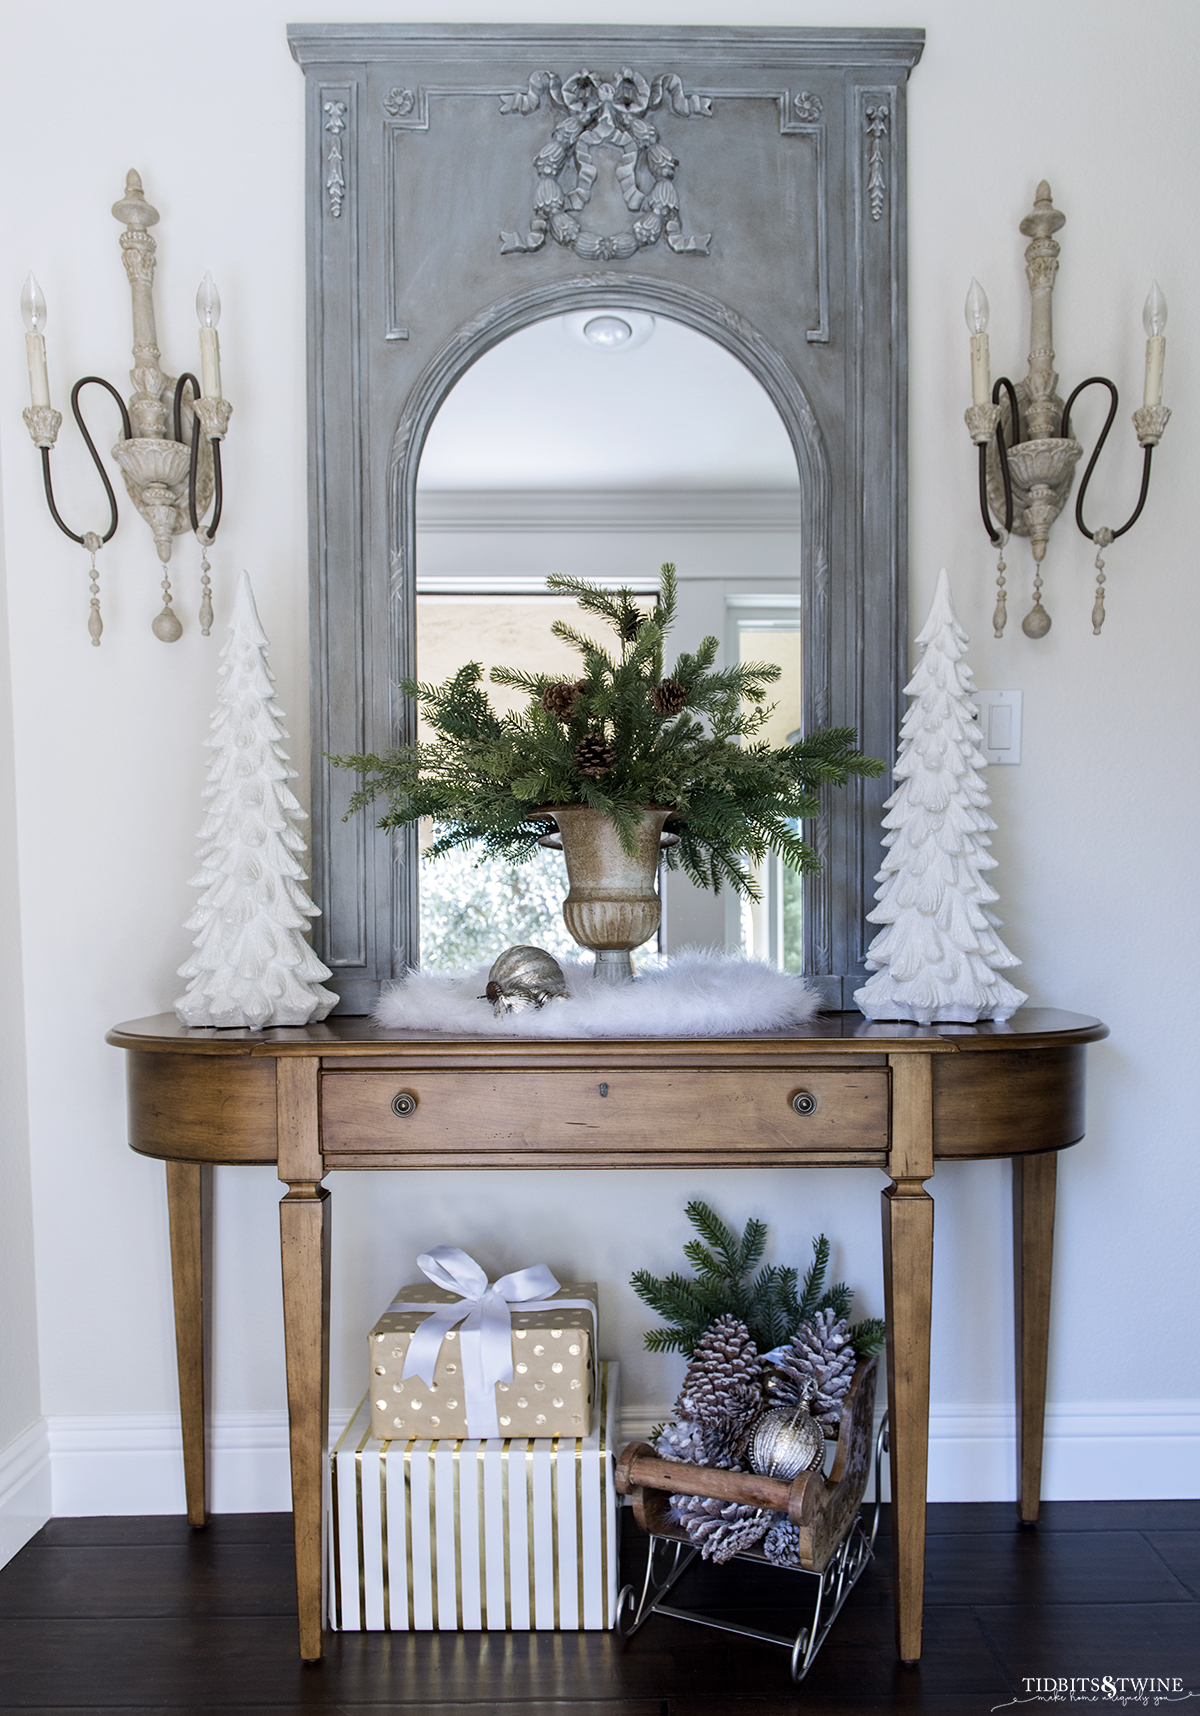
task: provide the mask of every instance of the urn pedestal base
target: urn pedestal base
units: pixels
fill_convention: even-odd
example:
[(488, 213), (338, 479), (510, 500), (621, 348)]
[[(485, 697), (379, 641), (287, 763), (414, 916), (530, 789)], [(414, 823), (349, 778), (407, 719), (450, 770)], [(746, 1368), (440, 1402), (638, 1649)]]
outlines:
[(559, 830), (570, 886), (563, 910), (565, 924), (574, 941), (596, 953), (595, 979), (612, 985), (634, 981), (630, 952), (654, 936), (661, 920), (661, 903), (655, 887), (663, 826), (673, 811), (667, 806), (643, 806), (633, 854), (626, 852), (610, 816), (587, 805), (546, 806)]

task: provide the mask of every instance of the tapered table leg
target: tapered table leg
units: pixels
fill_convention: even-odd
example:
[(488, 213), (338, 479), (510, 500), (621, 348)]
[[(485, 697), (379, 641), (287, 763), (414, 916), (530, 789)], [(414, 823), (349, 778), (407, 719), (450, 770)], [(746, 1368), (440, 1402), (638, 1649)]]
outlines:
[(204, 1252), (210, 1170), (198, 1164), (168, 1161), (166, 1167), (177, 1365), (188, 1525), (202, 1528), (206, 1522), (205, 1431)]
[(329, 1193), (322, 1188), (291, 1189), (280, 1204), (284, 1313), (290, 1435), (291, 1477), (301, 1658), (314, 1661), (322, 1655), (322, 1534), (328, 1412), (328, 1319), (330, 1264)]
[(1055, 1151), (1012, 1159), (1018, 1494), (1018, 1516), (1022, 1523), (1035, 1524), (1039, 1515), (1047, 1373), (1057, 1158)]
[(282, 1279), (300, 1656), (313, 1661), (322, 1655), (324, 1557), (322, 1542), (328, 1425), (330, 1245), (329, 1194), (319, 1183), (325, 1169), (321, 1158), (317, 1060), (313, 1057), (279, 1057), (276, 1067), (278, 1172), (289, 1188), (280, 1205)]
[(896, 1637), (899, 1658), (911, 1664), (921, 1655), (923, 1615), (934, 1205), (922, 1182), (933, 1174), (931, 1062), (923, 1056), (893, 1057), (893, 1143), (890, 1165), (894, 1183), (883, 1192), (883, 1244), (893, 1553)]

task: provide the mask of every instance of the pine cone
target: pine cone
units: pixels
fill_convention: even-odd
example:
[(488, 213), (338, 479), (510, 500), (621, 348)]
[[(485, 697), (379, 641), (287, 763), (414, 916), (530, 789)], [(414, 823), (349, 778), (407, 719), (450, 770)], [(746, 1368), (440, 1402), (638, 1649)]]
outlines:
[(761, 1381), (762, 1365), (757, 1349), (745, 1324), (728, 1313), (717, 1319), (698, 1341), (676, 1406), (681, 1418), (697, 1420), (704, 1429), (707, 1463), (731, 1468), (737, 1465), (748, 1443), (752, 1424), (762, 1409)]
[(666, 1425), (656, 1440), (655, 1449), (660, 1458), (673, 1461), (703, 1465), (711, 1464), (708, 1454), (704, 1428), (697, 1420), (683, 1419), (675, 1423)]
[(559, 683), (548, 686), (541, 696), (541, 706), (546, 713), (565, 723), (570, 721), (577, 699), (587, 688), (587, 681), (580, 681), (573, 684)]
[(652, 690), (651, 699), (654, 707), (661, 716), (669, 718), (679, 714), (688, 702), (688, 692), (677, 680), (667, 678)]
[(839, 1424), (842, 1402), (849, 1389), (857, 1357), (849, 1340), (848, 1323), (828, 1307), (802, 1325), (785, 1347), (771, 1357), (776, 1369), (772, 1397), (779, 1404), (794, 1404), (799, 1400), (805, 1380), (811, 1378), (818, 1388), (809, 1408), (825, 1429), (836, 1432)]
[(799, 1562), (799, 1527), (789, 1519), (786, 1514), (774, 1513), (771, 1517), (774, 1522), (769, 1528), (763, 1540), (763, 1551), (768, 1561), (778, 1566), (797, 1566)]
[(734, 1502), (723, 1502), (718, 1499), (674, 1494), (670, 1496), (671, 1518), (683, 1525), (691, 1542), (699, 1547), (703, 1558), (720, 1564), (752, 1546), (762, 1538), (775, 1515), (769, 1511)]
[(599, 777), (611, 771), (617, 760), (616, 752), (607, 742), (602, 732), (593, 732), (585, 735), (575, 747), (574, 758), (578, 772), (591, 777)]

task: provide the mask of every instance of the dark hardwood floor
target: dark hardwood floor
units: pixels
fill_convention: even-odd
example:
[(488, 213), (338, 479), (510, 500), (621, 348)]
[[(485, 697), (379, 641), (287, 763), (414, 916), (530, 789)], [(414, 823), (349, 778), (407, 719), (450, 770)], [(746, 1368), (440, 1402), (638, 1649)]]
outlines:
[[(0, 1709), (60, 1716), (95, 1711), (117, 1716), (218, 1712), (226, 1716), (288, 1716), (315, 1708), (351, 1716), (405, 1712), (433, 1716), (780, 1716), (784, 1713), (924, 1712), (960, 1716), (1029, 1704), (1040, 1689), (1025, 1678), (1155, 1677), (1180, 1683), (1172, 1697), (1200, 1710), (1200, 1502), (1047, 1503), (1039, 1527), (1022, 1530), (1008, 1504), (942, 1504), (930, 1508), (925, 1653), (919, 1668), (904, 1668), (893, 1655), (889, 1544), (881, 1534), (876, 1559), (845, 1607), (804, 1685), (791, 1687), (786, 1652), (676, 1620), (654, 1617), (628, 1645), (610, 1634), (333, 1634), (323, 1663), (305, 1667), (296, 1658), (289, 1515), (221, 1516), (195, 1534), (177, 1517), (56, 1519), (0, 1573)], [(743, 1621), (782, 1629), (788, 1617), (771, 1611), (789, 1577), (738, 1563), (733, 1569), (704, 1569), (686, 1600), (738, 1607)], [(626, 1578), (634, 1577), (642, 1550), (631, 1516), (625, 1515)], [(1075, 1687), (1074, 1704), (1114, 1708), (1107, 1691)]]

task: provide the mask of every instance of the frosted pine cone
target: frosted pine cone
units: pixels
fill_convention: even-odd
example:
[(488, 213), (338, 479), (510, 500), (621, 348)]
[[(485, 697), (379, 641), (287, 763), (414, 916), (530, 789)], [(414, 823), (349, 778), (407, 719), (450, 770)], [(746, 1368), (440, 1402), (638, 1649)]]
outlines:
[(799, 1564), (799, 1527), (790, 1520), (786, 1514), (775, 1513), (770, 1516), (773, 1521), (763, 1540), (763, 1551), (768, 1561), (778, 1566), (795, 1566)]
[(771, 1354), (769, 1359), (776, 1371), (771, 1396), (780, 1404), (793, 1404), (799, 1400), (805, 1380), (810, 1379), (817, 1385), (817, 1395), (811, 1400), (810, 1410), (826, 1429), (837, 1432), (842, 1403), (849, 1389), (856, 1362), (856, 1354), (849, 1340), (848, 1324), (829, 1307), (802, 1325), (787, 1345)]
[(734, 1502), (723, 1502), (718, 1499), (695, 1496), (671, 1495), (671, 1518), (683, 1525), (691, 1542), (700, 1548), (702, 1558), (722, 1564), (762, 1539), (773, 1516), (769, 1511)]
[(688, 702), (687, 690), (676, 680), (667, 678), (654, 688), (651, 694), (651, 699), (654, 707), (661, 716), (669, 718), (679, 714)]
[(558, 683), (548, 686), (541, 696), (541, 705), (544, 711), (565, 724), (570, 720), (576, 703), (579, 697), (586, 689), (586, 680), (572, 684)]
[(708, 1463), (730, 1468), (738, 1464), (747, 1444), (754, 1419), (762, 1410), (761, 1378), (763, 1362), (745, 1324), (728, 1313), (717, 1319), (698, 1341), (676, 1407), (681, 1418), (697, 1420), (703, 1426)]
[(667, 1460), (700, 1465), (710, 1464), (703, 1426), (696, 1420), (682, 1419), (675, 1423), (666, 1425), (656, 1440), (655, 1449), (659, 1457)]
[(575, 746), (574, 759), (579, 773), (592, 777), (598, 777), (611, 771), (617, 761), (616, 752), (607, 742), (603, 733), (587, 733)]

